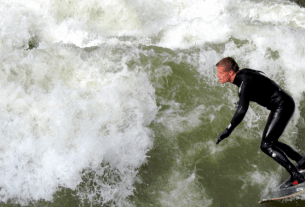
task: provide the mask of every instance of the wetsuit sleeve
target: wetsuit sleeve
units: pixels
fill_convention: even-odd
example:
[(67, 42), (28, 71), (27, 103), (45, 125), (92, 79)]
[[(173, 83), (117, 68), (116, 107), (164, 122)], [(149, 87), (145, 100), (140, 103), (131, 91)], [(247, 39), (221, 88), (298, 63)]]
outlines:
[(249, 85), (245, 83), (243, 84), (242, 84), (239, 90), (239, 93), (240, 99), (238, 103), (237, 109), (231, 121), (231, 122), (227, 128), (231, 133), (237, 125), (242, 121), (249, 107), (251, 90), (246, 86)]

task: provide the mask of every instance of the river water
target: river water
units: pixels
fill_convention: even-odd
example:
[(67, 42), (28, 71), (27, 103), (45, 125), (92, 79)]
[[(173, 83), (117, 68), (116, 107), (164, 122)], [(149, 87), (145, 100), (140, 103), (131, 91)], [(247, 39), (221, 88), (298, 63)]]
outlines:
[[(305, 9), (286, 0), (166, 0), (150, 1), (128, 0), (26, 0), (1, 0), (0, 8), (0, 206), (73, 206), (200, 207), (231, 207), (259, 206), (258, 202), (266, 192), (288, 176), (284, 169), (260, 151), (261, 136), (269, 111), (252, 102), (244, 120), (227, 139), (216, 146), (217, 137), (229, 124), (235, 111), (234, 103), (238, 101), (237, 88), (234, 84), (219, 84), (215, 64), (221, 59), (228, 56), (235, 58), (241, 69), (246, 67), (263, 71), (293, 97), (297, 107), (293, 117), (281, 139), (305, 155), (305, 102), (304, 98), (305, 86)], [(263, 206), (304, 206), (305, 195), (295, 199), (270, 203)]]

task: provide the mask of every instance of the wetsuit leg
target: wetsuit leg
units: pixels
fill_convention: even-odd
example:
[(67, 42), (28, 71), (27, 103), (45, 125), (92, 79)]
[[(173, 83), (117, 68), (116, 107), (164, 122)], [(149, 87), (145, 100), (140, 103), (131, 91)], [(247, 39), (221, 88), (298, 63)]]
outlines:
[(272, 158), (286, 169), (290, 173), (292, 177), (297, 177), (298, 173), (299, 174), (295, 166), (291, 162), (287, 157), (292, 157), (296, 158), (302, 155), (296, 155), (297, 151), (291, 150), (292, 148), (279, 142), (278, 141), (279, 137), (281, 136), (294, 112), (294, 104), (289, 107), (285, 107), (279, 108), (271, 112), (268, 119), (263, 135), (261, 146), (262, 151)]
[(281, 165), (294, 177), (298, 172), (296, 168), (287, 157), (285, 153), (280, 149), (277, 147), (272, 143), (266, 143), (262, 141), (261, 146), (262, 151), (265, 153)]
[(298, 162), (304, 157), (301, 155), (293, 149), (293, 148), (286, 144), (281, 142), (277, 141), (276, 146), (282, 150), (289, 158), (297, 162)]

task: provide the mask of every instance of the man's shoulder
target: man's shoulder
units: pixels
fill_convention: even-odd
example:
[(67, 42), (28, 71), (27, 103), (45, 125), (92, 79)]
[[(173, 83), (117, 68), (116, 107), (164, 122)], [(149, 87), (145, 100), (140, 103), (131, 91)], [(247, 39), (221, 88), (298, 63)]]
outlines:
[(239, 73), (240, 81), (244, 83), (242, 84), (243, 88), (247, 88), (247, 90), (250, 90), (250, 88), (256, 88), (257, 84), (259, 84), (263, 82), (265, 82), (266, 78), (268, 79), (267, 77), (262, 71), (250, 69), (249, 68), (245, 68), (241, 70), (240, 71), (240, 75)]
[(259, 73), (263, 71), (261, 71), (248, 68), (244, 68), (239, 71), (242, 73)]
[(239, 71), (241, 72), (240, 76), (240, 80), (244, 82), (243, 85), (248, 88), (248, 87), (256, 89), (265, 89), (267, 88), (271, 90), (277, 90), (275, 89), (280, 87), (272, 80), (262, 71), (246, 68)]
[(253, 75), (254, 72), (255, 74), (255, 70), (254, 70), (247, 68), (243, 68), (245, 69), (241, 69), (238, 73), (238, 75), (244, 83), (250, 81), (252, 79)]
[(243, 78), (251, 80), (254, 79), (259, 78), (263, 77), (261, 78), (265, 78), (269, 79), (266, 74), (262, 71), (261, 71), (247, 68), (243, 68), (245, 69), (240, 70), (240, 74)]

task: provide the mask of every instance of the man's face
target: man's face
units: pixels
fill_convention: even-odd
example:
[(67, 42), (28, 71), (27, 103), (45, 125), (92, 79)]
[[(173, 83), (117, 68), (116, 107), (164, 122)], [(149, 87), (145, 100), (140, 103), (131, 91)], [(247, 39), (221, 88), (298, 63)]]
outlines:
[(220, 82), (223, 84), (230, 81), (231, 76), (230, 73), (225, 71), (225, 67), (223, 66), (218, 66), (217, 69), (218, 72), (217, 77), (218, 77)]

